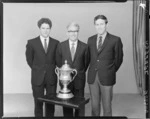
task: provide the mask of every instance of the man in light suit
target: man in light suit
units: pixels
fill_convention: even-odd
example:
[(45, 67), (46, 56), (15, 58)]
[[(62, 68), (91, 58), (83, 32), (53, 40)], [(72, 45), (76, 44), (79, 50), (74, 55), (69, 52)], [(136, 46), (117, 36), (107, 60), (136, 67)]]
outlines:
[[(56, 94), (57, 78), (56, 73), (55, 75), (56, 59), (55, 60), (56, 53), (56, 49), (59, 42), (59, 41), (56, 40), (49, 36), (51, 31), (52, 23), (50, 19), (46, 18), (42, 18), (38, 21), (38, 25), (40, 32), (40, 36), (37, 37), (30, 40), (28, 40), (28, 42), (26, 46), (26, 58), (27, 62), (31, 69), (32, 70), (31, 75), (31, 79), (33, 94), (34, 99), (35, 107), (34, 111), (35, 117), (43, 117), (43, 103), (38, 101), (37, 98), (40, 97), (44, 96), (44, 92), (46, 92), (46, 95), (50, 96), (54, 96)], [(54, 105), (48, 104), (46, 104), (46, 117), (53, 117), (54, 115)]]
[(90, 52), (90, 64), (88, 72), (88, 81), (90, 92), (91, 98), (92, 112), (92, 116), (100, 116), (101, 101), (102, 101), (103, 107), (103, 116), (112, 116), (112, 105), (113, 91), (113, 87), (116, 82), (116, 73), (121, 65), (123, 60), (123, 45), (121, 41), (120, 37), (113, 35), (107, 32), (107, 22), (108, 24), (107, 18), (103, 15), (97, 15), (94, 19), (94, 23), (97, 33), (97, 34), (90, 37), (89, 36), (88, 43), (88, 44)]
[[(89, 64), (89, 52), (87, 44), (84, 43), (78, 39), (79, 31), (79, 26), (77, 23), (73, 22), (71, 22), (67, 27), (67, 33), (68, 39), (62, 42), (58, 45), (56, 56), (57, 56), (57, 61), (58, 67), (61, 67), (65, 62), (66, 59), (67, 61), (67, 62), (70, 66), (72, 68), (77, 70), (77, 74), (74, 80), (70, 83), (68, 87), (72, 92), (75, 95), (73, 96), (84, 97), (84, 92), (86, 76), (86, 71)], [(84, 116), (85, 107), (81, 107), (83, 108), (80, 110), (75, 110), (75, 116), (73, 113), (73, 109), (69, 108), (63, 107), (63, 111), (64, 117), (82, 116)], [(74, 46), (74, 54), (72, 57), (72, 49)]]

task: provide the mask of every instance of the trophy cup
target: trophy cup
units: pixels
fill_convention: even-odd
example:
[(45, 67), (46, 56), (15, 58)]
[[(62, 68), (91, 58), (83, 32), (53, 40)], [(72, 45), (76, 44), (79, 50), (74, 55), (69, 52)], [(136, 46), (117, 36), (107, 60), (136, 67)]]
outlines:
[[(63, 87), (59, 92), (57, 95), (58, 98), (67, 99), (72, 98), (74, 96), (71, 92), (67, 87), (70, 82), (72, 82), (77, 74), (77, 70), (75, 69), (69, 68), (71, 67), (67, 64), (67, 60), (65, 60), (65, 64), (60, 68), (56, 67), (55, 72), (57, 75), (58, 79), (61, 83), (63, 86)], [(75, 73), (73, 77), (72, 78), (71, 73)]]

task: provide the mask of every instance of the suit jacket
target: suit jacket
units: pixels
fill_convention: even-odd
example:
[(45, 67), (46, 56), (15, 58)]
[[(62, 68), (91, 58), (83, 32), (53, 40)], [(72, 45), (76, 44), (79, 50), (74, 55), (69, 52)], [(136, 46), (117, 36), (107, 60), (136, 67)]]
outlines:
[(122, 63), (123, 59), (123, 46), (120, 38), (109, 33), (108, 32), (105, 38), (104, 42), (100, 51), (98, 53), (96, 44), (97, 36), (98, 35), (91, 36), (88, 40), (88, 44), (90, 51), (90, 64), (88, 72), (88, 83), (91, 84), (95, 81), (96, 72), (98, 71), (98, 73), (99, 79), (102, 85), (105, 85), (110, 86), (115, 84), (116, 82), (116, 73)]
[(86, 73), (85, 75), (88, 66), (89, 64), (89, 52), (87, 44), (84, 43), (79, 40), (78, 41), (78, 42), (74, 58), (74, 59), (72, 62), (71, 55), (71, 54), (69, 46), (69, 40), (67, 40), (63, 42), (58, 45), (57, 50), (57, 56), (56, 54), (57, 63), (58, 67), (61, 67), (65, 62), (66, 59), (67, 61), (67, 62), (70, 66), (72, 68), (77, 70), (77, 74), (73, 82), (72, 83), (76, 89), (84, 89), (85, 85)]
[(29, 40), (26, 46), (26, 59), (28, 64), (32, 70), (31, 77), (31, 81), (33, 85), (41, 85), (43, 83), (44, 79), (44, 77), (49, 78), (48, 83), (52, 85), (57, 84), (57, 77), (55, 73), (56, 61), (55, 56), (56, 58), (56, 49), (59, 42), (59, 41), (56, 40), (50, 37), (49, 38), (49, 43), (47, 53), (45, 53), (44, 49), (39, 36), (33, 39)]

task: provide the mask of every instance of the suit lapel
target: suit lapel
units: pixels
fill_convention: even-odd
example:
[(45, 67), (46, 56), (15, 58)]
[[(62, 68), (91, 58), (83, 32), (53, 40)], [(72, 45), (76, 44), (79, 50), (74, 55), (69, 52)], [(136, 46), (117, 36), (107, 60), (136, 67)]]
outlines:
[(70, 52), (69, 40), (67, 40), (66, 45), (66, 53), (68, 54), (69, 58), (69, 59), (72, 63), (71, 51)]
[[(69, 40), (67, 40), (66, 47), (67, 48), (66, 53), (70, 54), (69, 55), (69, 60), (73, 63), (75, 60), (77, 56), (77, 55), (80, 51), (81, 45), (79, 39), (78, 42), (77, 47), (75, 53), (74, 60), (72, 61), (71, 53), (69, 44)], [(68, 52), (67, 53), (67, 51), (68, 51)]]
[(50, 50), (50, 48), (51, 48), (53, 43), (52, 42), (51, 37), (49, 37), (49, 42), (47, 52), (48, 53), (46, 53), (47, 55)]
[(97, 35), (95, 35), (94, 38), (94, 45), (95, 51), (97, 54)]
[(93, 47), (95, 51), (96, 55), (98, 53), (97, 48), (97, 36), (96, 34), (93, 38), (93, 44), (94, 46)]
[(81, 45), (81, 43), (78, 39), (77, 47), (75, 53), (74, 59), (73, 62), (74, 62), (77, 56), (77, 55), (80, 51)]
[(41, 50), (45, 53), (45, 51), (42, 44), (40, 37), (38, 37), (37, 42), (37, 44)]
[(109, 33), (107, 33), (106, 38), (105, 36), (104, 42), (101, 48), (101, 50), (97, 53), (100, 54), (107, 44), (109, 40)]

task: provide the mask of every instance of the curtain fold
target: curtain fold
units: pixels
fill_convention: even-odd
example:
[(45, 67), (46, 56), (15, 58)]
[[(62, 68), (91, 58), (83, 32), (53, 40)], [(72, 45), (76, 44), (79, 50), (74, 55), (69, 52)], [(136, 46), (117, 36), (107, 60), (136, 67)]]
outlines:
[(145, 31), (146, 33), (145, 29), (146, 25), (145, 20), (145, 11), (144, 6), (141, 6), (145, 4), (146, 6), (146, 1), (144, 0), (136, 0), (134, 1), (133, 2), (133, 57), (135, 73), (136, 81), (137, 86), (141, 95), (144, 95), (145, 85), (145, 78), (144, 69), (145, 63), (144, 65), (145, 57), (145, 40), (146, 36)]

